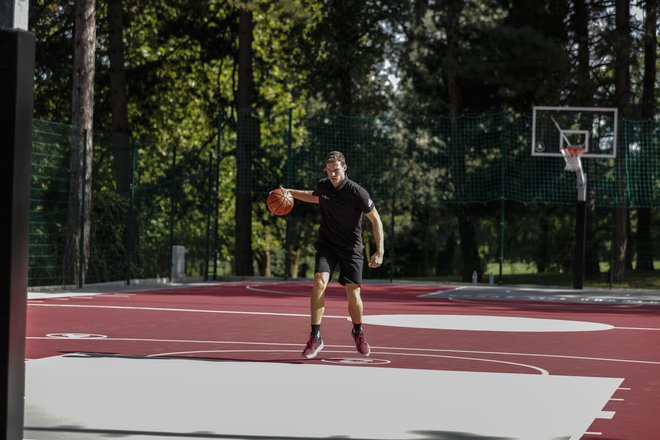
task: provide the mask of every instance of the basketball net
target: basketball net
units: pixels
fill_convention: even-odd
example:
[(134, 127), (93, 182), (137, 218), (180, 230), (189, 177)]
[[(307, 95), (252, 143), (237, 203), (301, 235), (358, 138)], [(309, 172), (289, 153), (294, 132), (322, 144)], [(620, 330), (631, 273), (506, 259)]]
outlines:
[(566, 163), (565, 170), (569, 171), (576, 172), (582, 168), (580, 157), (584, 150), (583, 148), (579, 147), (562, 147), (561, 152), (564, 158)]

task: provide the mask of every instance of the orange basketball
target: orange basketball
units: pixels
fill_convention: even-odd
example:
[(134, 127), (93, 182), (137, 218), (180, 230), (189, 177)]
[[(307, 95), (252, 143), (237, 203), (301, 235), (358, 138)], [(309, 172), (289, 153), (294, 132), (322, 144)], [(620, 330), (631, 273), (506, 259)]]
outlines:
[(275, 215), (282, 216), (286, 215), (292, 210), (294, 203), (294, 199), (288, 191), (284, 192), (280, 187), (271, 191), (268, 195), (267, 199), (267, 203), (269, 211)]

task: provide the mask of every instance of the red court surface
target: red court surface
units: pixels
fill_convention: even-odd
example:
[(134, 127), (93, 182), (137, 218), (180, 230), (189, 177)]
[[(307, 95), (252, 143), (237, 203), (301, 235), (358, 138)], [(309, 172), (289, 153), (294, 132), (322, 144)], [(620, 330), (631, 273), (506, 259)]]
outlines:
[[(660, 308), (650, 305), (469, 299), (446, 294), (452, 287), (421, 285), (376, 284), (363, 286), (366, 334), (373, 351), (368, 359), (359, 355), (352, 344), (344, 288), (334, 283), (327, 290), (322, 334), (326, 347), (315, 360), (303, 360), (300, 355), (309, 333), (309, 283), (253, 283), (218, 284), (174, 289), (35, 299), (28, 302), (26, 439), (123, 437), (138, 438), (338, 438), (539, 439), (545, 438), (631, 440), (660, 439)], [(337, 379), (343, 401), (335, 405), (345, 415), (367, 397), (351, 391), (359, 388), (359, 380), (372, 381), (376, 390), (389, 389), (391, 404), (382, 404), (371, 426), (341, 425), (342, 416), (324, 417), (324, 430), (301, 424), (297, 433), (296, 422), (280, 427), (265, 414), (258, 415), (253, 424), (222, 422), (185, 437), (192, 429), (168, 425), (165, 419), (143, 428), (138, 421), (125, 428), (119, 415), (112, 422), (76, 421), (61, 408), (57, 419), (49, 418), (48, 395), (36, 385), (57, 381), (57, 377), (30, 380), (49, 365), (68, 365), (64, 371), (74, 371), (78, 359), (117, 361), (118, 372), (125, 365), (139, 369), (145, 359), (167, 359), (171, 365), (210, 365), (258, 374), (261, 390), (244, 389), (261, 401), (260, 392), (277, 393), (267, 410), (254, 402), (255, 411), (273, 412), (273, 407), (314, 403), (335, 392), (330, 377)], [(160, 385), (176, 387), (180, 377), (172, 377)], [(294, 405), (282, 414), (306, 410)], [(396, 386), (399, 380), (410, 380), (410, 386)], [(65, 386), (48, 393), (67, 393)]]

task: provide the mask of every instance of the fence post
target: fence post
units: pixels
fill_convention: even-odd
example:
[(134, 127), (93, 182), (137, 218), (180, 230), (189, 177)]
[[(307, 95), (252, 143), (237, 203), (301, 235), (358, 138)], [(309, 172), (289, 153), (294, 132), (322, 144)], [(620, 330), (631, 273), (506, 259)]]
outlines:
[(131, 139), (131, 180), (129, 188), (129, 203), (127, 227), (128, 229), (126, 236), (127, 236), (127, 261), (126, 284), (128, 286), (132, 277), (132, 255), (134, 236), (133, 238), (134, 221), (133, 223), (135, 190), (135, 179), (136, 157), (135, 139)]
[[(393, 275), (395, 264), (395, 245), (394, 241), (395, 233), (395, 216), (396, 196), (396, 192), (395, 185), (392, 185), (391, 194), (391, 201), (390, 224), (390, 236), (388, 240), (390, 252), (389, 261), (390, 262), (389, 267), (390, 268), (389, 272), (390, 282), (393, 283)], [(397, 168), (393, 166), (393, 170)]]
[[(168, 265), (173, 261), (174, 229), (175, 205), (176, 179), (176, 156), (177, 152), (176, 143), (174, 143), (173, 146), (172, 169), (172, 183), (171, 187), (170, 220), (169, 243), (170, 257)], [(172, 281), (171, 270), (168, 270), (170, 281)]]
[(214, 180), (215, 180), (214, 203), (214, 213), (215, 217), (214, 226), (214, 237), (213, 268), (213, 281), (217, 280), (217, 265), (219, 250), (219, 235), (218, 231), (219, 227), (218, 213), (219, 205), (219, 180), (220, 172), (221, 150), (221, 142), (223, 131), (223, 111), (220, 107), (218, 114), (218, 139), (216, 149), (216, 162)]
[(84, 231), (85, 221), (86, 197), (86, 193), (87, 151), (88, 131), (86, 128), (83, 132), (83, 138), (82, 161), (83, 165), (82, 170), (80, 218), (80, 229), (79, 252), (79, 260), (78, 287), (82, 289), (84, 284), (84, 247), (85, 235)]
[(204, 277), (204, 281), (208, 281), (209, 275), (210, 244), (211, 222), (211, 216), (213, 207), (215, 204), (213, 200), (213, 178), (214, 174), (213, 163), (213, 153), (209, 151), (208, 166), (209, 166), (208, 173), (208, 192), (210, 196), (207, 205), (206, 227), (205, 242), (205, 254)]
[(504, 261), (505, 227), (506, 191), (506, 163), (508, 159), (508, 117), (506, 108), (502, 108), (502, 114), (501, 157), (500, 168), (500, 209), (499, 232), (500, 237), (499, 250), (499, 284), (503, 284), (503, 263)]
[[(290, 108), (288, 112), (288, 122), (287, 145), (287, 155), (286, 172), (287, 176), (286, 181), (287, 188), (292, 187), (292, 166), (291, 162), (292, 156), (292, 109)], [(289, 216), (285, 220), (286, 224), (285, 235), (285, 270), (284, 279), (287, 280), (290, 276), (291, 265), (290, 258), (290, 237), (291, 233), (290, 230), (291, 226)]]

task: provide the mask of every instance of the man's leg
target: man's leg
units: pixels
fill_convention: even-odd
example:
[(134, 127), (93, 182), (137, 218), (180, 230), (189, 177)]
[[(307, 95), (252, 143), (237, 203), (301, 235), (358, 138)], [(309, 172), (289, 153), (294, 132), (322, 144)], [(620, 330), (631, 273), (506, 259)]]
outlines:
[(355, 342), (357, 351), (362, 355), (369, 356), (370, 352), (370, 347), (366, 340), (362, 327), (363, 307), (360, 292), (360, 285), (358, 284), (350, 283), (345, 285), (348, 302), (348, 310), (354, 327), (352, 333), (353, 338)]
[(324, 312), (324, 293), (329, 281), (330, 274), (325, 272), (316, 272), (314, 275), (314, 282), (310, 302), (310, 315), (312, 332), (305, 348), (302, 354), (304, 358), (311, 359), (315, 357), (323, 349), (324, 345), (323, 341), (320, 336), (320, 327)]
[(321, 272), (314, 273), (314, 281), (311, 298), (311, 325), (320, 325), (321, 323), (324, 312), (324, 293), (329, 281), (329, 273)]
[(348, 301), (348, 311), (354, 325), (355, 324), (362, 324), (363, 304), (361, 299), (360, 290), (360, 284), (345, 284), (346, 293)]

